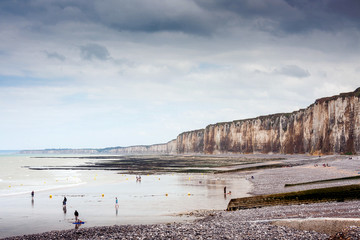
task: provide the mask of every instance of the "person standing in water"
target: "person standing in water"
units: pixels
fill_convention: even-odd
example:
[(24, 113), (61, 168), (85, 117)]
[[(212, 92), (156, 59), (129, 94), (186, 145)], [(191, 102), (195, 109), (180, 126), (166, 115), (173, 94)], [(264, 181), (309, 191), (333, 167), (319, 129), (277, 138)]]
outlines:
[(63, 211), (65, 215), (67, 211), (66, 207), (67, 199), (64, 195), (63, 206)]
[(74, 214), (75, 218), (75, 222), (78, 222), (78, 218), (79, 214), (77, 210), (75, 210)]
[(31, 200), (32, 207), (34, 207), (34, 191), (32, 191), (31, 194), (32, 199)]
[(118, 209), (119, 207), (118, 203), (118, 199), (116, 196), (115, 200), (115, 204), (116, 216), (118, 216)]

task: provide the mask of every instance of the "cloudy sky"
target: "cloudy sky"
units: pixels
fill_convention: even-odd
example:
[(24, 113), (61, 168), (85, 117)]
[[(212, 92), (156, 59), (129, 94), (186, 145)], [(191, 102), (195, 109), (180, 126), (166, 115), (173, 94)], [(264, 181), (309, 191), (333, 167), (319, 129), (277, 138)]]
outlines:
[(238, 0), (76, 0), (0, 0), (0, 149), (87, 148), (163, 143), (175, 138), (180, 132), (202, 128), (212, 123), (242, 119), (282, 112), (291, 112), (308, 106), (318, 98), (355, 90), (360, 84), (360, 0)]

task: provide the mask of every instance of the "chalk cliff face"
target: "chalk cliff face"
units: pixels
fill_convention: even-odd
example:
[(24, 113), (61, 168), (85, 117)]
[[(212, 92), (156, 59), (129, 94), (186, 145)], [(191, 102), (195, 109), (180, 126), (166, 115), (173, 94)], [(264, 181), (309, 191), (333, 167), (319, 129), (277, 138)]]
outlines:
[(22, 154), (95, 154), (99, 153), (98, 150), (94, 149), (46, 149), (42, 150), (23, 150), (19, 152)]
[(115, 147), (99, 149), (56, 149), (34, 150), (23, 150), (19, 152), (22, 154), (175, 154), (177, 153), (176, 146), (177, 146), (176, 139), (168, 142), (164, 144), (144, 145), (125, 147)]
[(108, 149), (106, 149), (102, 151), (103, 153), (116, 154), (135, 154), (133, 153), (140, 154), (176, 154), (176, 140), (173, 140), (169, 142), (164, 144), (144, 145), (140, 146), (120, 147)]
[(176, 142), (177, 149), (177, 153), (203, 153), (204, 151), (204, 131), (205, 130), (201, 129), (200, 130), (196, 130), (182, 133), (177, 137)]
[(164, 144), (159, 144), (144, 146), (118, 147), (99, 149), (69, 149), (25, 151), (21, 153), (87, 153), (96, 154), (100, 153), (109, 154), (188, 154), (199, 153), (210, 154), (233, 153), (274, 153), (293, 154), (297, 153), (326, 154), (340, 153), (343, 154), (360, 152), (360, 87), (353, 92), (345, 93), (331, 97), (316, 100), (315, 103), (304, 109), (290, 113), (277, 114), (259, 117), (251, 119), (220, 123), (210, 125), (203, 129), (185, 132), (180, 134), (176, 139)]
[(208, 154), (231, 153), (281, 153), (285, 154), (304, 153), (321, 154), (344, 153), (353, 153), (360, 152), (360, 87), (353, 92), (340, 94), (332, 97), (319, 99), (307, 108), (291, 113), (277, 114), (259, 117), (252, 119), (241, 120), (214, 124), (208, 126), (204, 129), (200, 130), (185, 132), (181, 134), (177, 137), (177, 153), (203, 153)]

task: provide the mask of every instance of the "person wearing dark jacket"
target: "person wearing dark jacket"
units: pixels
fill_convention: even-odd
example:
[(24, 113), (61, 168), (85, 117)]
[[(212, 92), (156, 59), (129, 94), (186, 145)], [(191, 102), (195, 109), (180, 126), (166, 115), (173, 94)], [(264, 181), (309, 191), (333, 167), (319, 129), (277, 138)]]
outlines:
[(78, 222), (78, 218), (79, 214), (77, 210), (76, 209), (74, 213), (75, 217), (75, 222)]

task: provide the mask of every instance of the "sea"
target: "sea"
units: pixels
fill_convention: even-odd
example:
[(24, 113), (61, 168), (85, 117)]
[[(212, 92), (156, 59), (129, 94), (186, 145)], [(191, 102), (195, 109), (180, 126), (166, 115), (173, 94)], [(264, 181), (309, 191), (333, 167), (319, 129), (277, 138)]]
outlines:
[[(88, 164), (99, 160), (78, 158), (85, 155), (26, 155), (11, 152), (0, 152), (0, 238), (45, 232), (48, 231), (78, 228), (74, 218), (74, 211), (78, 210), (80, 220), (85, 222), (79, 227), (105, 226), (132, 224), (146, 224), (180, 222), (194, 220), (190, 216), (183, 213), (198, 210), (225, 210), (231, 198), (246, 197), (251, 189), (251, 183), (241, 176), (234, 174), (173, 174), (145, 175), (141, 176), (141, 181), (137, 180), (139, 176), (104, 170), (55, 170), (45, 167), (60, 166), (70, 166)], [(224, 195), (224, 186), (232, 193)], [(32, 170), (28, 167), (39, 167), (44, 170)], [(63, 205), (63, 198), (67, 197), (67, 205)], [(34, 198), (30, 195), (34, 190)]]

